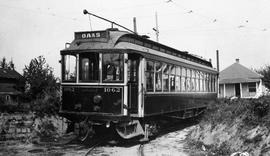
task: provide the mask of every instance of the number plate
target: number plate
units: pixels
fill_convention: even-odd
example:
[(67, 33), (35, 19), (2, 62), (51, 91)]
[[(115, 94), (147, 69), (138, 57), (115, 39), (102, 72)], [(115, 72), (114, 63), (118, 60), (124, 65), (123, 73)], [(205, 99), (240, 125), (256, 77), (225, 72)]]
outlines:
[(104, 87), (104, 92), (107, 93), (120, 93), (121, 92), (121, 88), (115, 87), (106, 87), (105, 89)]

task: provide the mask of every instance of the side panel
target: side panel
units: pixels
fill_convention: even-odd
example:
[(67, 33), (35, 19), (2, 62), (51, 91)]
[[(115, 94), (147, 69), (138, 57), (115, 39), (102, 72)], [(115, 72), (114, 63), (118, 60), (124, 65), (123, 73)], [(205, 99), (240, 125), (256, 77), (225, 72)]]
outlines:
[(196, 108), (206, 107), (208, 103), (216, 99), (217, 95), (216, 93), (181, 93), (179, 94), (146, 94), (144, 100), (144, 110), (145, 116), (159, 114), (175, 112), (180, 111), (187, 109)]
[(61, 111), (64, 112), (98, 112), (103, 113), (122, 114), (123, 112), (122, 108), (123, 106), (123, 87), (109, 86), (85, 86), (81, 87), (67, 86), (63, 86), (62, 104)]

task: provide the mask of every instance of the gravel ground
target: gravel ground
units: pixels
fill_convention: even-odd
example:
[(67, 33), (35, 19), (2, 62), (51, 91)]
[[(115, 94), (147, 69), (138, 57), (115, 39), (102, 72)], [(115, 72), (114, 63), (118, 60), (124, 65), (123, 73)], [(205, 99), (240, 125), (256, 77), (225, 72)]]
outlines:
[[(139, 144), (133, 146), (127, 147), (107, 146), (99, 147), (94, 148), (89, 155), (100, 156), (114, 155), (117, 156), (134, 156), (138, 155), (151, 156), (188, 156), (188, 150), (185, 146), (185, 142), (184, 141), (188, 132), (194, 127), (187, 127), (189, 128), (182, 129), (178, 131), (168, 133), (153, 140), (152, 140), (143, 146), (137, 145)], [(74, 144), (58, 145), (60, 144), (46, 144), (42, 145), (28, 144), (19, 143), (15, 141), (6, 141), (4, 142), (0, 142), (0, 155), (9, 156), (9, 155), (20, 156), (44, 156), (48, 155), (59, 156), (84, 156), (88, 152), (89, 148), (82, 145)]]

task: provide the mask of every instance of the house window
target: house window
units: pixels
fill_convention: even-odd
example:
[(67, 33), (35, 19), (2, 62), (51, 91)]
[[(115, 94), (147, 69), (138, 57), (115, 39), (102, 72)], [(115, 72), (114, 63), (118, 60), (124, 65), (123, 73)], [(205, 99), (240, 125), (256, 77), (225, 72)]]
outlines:
[(6, 95), (5, 97), (6, 101), (10, 101), (11, 98), (10, 95)]
[(256, 92), (256, 83), (255, 82), (253, 83), (248, 83), (249, 92)]

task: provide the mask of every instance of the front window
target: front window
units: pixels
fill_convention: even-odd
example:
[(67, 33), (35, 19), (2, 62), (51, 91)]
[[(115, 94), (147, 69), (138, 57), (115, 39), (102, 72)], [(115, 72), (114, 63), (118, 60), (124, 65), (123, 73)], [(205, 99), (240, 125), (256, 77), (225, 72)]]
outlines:
[(97, 53), (82, 53), (81, 55), (80, 53), (79, 60), (80, 60), (79, 63), (79, 80), (83, 82), (94, 82), (99, 80), (99, 54)]
[(102, 68), (103, 74), (102, 72), (103, 82), (123, 82), (123, 74), (124, 68), (123, 64), (124, 60), (124, 56), (123, 54), (113, 53), (106, 53), (108, 54), (103, 54), (102, 61)]
[(63, 73), (62, 77), (63, 81), (68, 81), (75, 82), (76, 80), (76, 56), (74, 55), (64, 55), (63, 58)]

